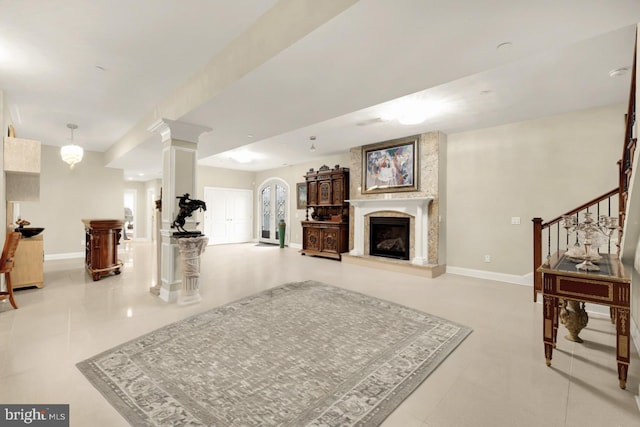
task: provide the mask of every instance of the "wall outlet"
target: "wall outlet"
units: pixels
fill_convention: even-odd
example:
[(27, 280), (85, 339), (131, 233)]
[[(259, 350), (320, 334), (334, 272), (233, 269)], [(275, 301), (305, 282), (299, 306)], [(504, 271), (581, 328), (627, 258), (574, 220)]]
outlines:
[(488, 255), (484, 255), (484, 262), (487, 263), (491, 262), (491, 256), (487, 254)]
[(520, 225), (521, 223), (521, 218), (519, 217), (512, 217), (511, 220), (511, 224), (514, 225)]

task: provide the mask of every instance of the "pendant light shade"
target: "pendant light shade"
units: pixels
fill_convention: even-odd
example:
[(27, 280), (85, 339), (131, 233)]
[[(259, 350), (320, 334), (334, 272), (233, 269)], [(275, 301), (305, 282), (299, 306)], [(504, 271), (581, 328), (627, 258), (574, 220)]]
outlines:
[(79, 127), (74, 124), (67, 124), (67, 126), (71, 132), (70, 144), (63, 146), (60, 151), (61, 156), (62, 160), (69, 164), (71, 169), (73, 169), (74, 165), (82, 160), (83, 156), (83, 148), (79, 146), (74, 144), (73, 139), (73, 131)]

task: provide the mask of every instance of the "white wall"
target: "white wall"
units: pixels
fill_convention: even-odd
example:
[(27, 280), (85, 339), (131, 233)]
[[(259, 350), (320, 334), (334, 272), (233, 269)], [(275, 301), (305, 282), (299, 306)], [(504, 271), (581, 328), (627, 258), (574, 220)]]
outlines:
[[(625, 105), (616, 105), (479, 130), (448, 135), (447, 194), (447, 265), (456, 267), (523, 276), (532, 272), (532, 218), (537, 217), (549, 220), (617, 187), (618, 183), (618, 167), (616, 163), (620, 159), (624, 134), (624, 121)], [(511, 225), (511, 217), (520, 217), (521, 225)], [(484, 263), (484, 254), (491, 255), (491, 263)]]
[(29, 220), (33, 227), (45, 227), (44, 236), (44, 255), (56, 255), (82, 252), (84, 257), (84, 227), (80, 219), (103, 219), (108, 218), (123, 219), (124, 213), (123, 201), (124, 179), (122, 169), (103, 168), (103, 153), (85, 151), (83, 160), (71, 170), (68, 165), (61, 160), (58, 147), (42, 145), (42, 158), (40, 188), (40, 200), (36, 202), (20, 202), (20, 213), (23, 218)]

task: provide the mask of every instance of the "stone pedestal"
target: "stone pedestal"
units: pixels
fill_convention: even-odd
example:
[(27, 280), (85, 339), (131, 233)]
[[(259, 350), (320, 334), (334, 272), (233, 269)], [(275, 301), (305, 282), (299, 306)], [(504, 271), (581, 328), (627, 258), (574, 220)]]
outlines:
[(209, 239), (205, 236), (198, 236), (196, 237), (190, 236), (188, 237), (179, 237), (176, 239), (182, 261), (181, 265), (182, 269), (182, 287), (177, 301), (179, 305), (185, 305), (200, 302), (201, 298), (199, 291), (200, 261), (200, 255), (204, 252)]

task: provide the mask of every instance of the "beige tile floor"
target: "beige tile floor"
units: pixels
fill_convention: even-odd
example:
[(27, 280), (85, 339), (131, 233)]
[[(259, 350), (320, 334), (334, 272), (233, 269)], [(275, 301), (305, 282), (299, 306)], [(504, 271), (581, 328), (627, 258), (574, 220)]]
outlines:
[[(77, 362), (171, 322), (286, 282), (314, 279), (406, 305), (470, 326), (475, 330), (384, 423), (384, 427), (537, 426), (633, 426), (640, 427), (640, 414), (635, 398), (640, 380), (640, 359), (633, 349), (627, 391), (618, 388), (615, 358), (615, 331), (608, 319), (593, 317), (582, 334), (585, 344), (576, 344), (560, 338), (551, 369), (546, 367), (543, 356), (541, 306), (530, 301), (532, 288), (447, 274), (435, 279), (427, 279), (300, 255), (294, 249), (260, 246), (253, 244), (209, 246), (202, 259), (201, 291), (203, 302), (185, 307), (165, 303), (149, 293), (155, 269), (152, 243), (125, 241), (119, 254), (125, 263), (124, 273), (94, 283), (84, 271), (82, 259), (45, 262), (45, 288), (16, 291), (19, 310), (13, 310), (7, 302), (0, 303), (0, 403), (70, 403), (71, 426), (124, 426), (129, 425), (86, 380), (74, 366)], [(559, 338), (566, 333), (561, 326)]]

